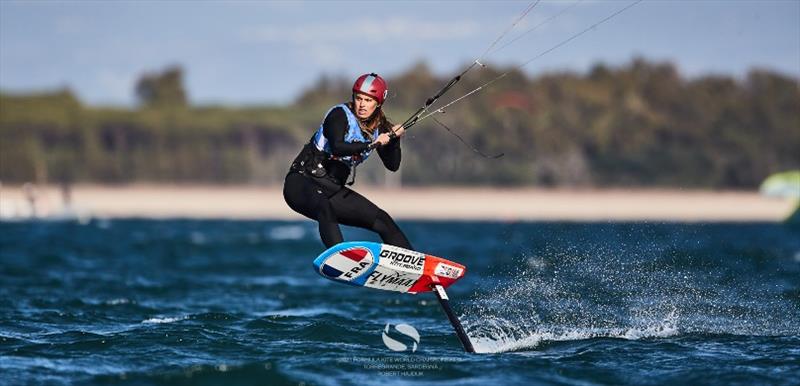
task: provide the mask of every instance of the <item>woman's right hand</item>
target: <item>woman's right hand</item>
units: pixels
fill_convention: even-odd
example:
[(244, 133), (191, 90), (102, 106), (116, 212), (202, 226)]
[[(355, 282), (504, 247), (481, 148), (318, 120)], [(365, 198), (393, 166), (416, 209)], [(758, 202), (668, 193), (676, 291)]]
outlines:
[(391, 139), (388, 133), (381, 133), (376, 139), (374, 143), (376, 147), (380, 146), (384, 146), (388, 144)]

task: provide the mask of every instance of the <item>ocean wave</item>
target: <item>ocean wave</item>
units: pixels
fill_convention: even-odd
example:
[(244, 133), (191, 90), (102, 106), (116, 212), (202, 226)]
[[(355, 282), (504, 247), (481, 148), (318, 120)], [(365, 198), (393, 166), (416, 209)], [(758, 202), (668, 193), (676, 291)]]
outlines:
[(349, 317), (353, 316), (349, 313), (341, 310), (328, 307), (307, 307), (303, 308), (295, 308), (282, 310), (278, 310), (260, 313), (256, 315), (267, 317), (308, 317), (324, 315), (334, 315), (344, 317)]
[(147, 319), (142, 321), (141, 324), (161, 324), (172, 323), (188, 319), (188, 316), (180, 316), (178, 317), (155, 317)]
[(190, 365), (179, 369), (155, 369), (114, 372), (97, 376), (92, 379), (92, 383), (101, 384), (117, 383), (130, 384), (180, 384), (203, 385), (214, 385), (230, 383), (232, 379), (239, 384), (253, 384), (292, 385), (303, 384), (303, 378), (290, 377), (282, 372), (276, 362), (267, 360), (244, 363), (235, 362), (231, 363), (206, 363)]
[[(613, 338), (631, 340), (636, 340), (658, 338), (665, 338), (679, 335), (681, 332), (677, 325), (677, 317), (671, 315), (662, 322), (638, 327), (620, 328), (572, 328), (546, 327), (529, 332), (519, 331), (513, 326), (507, 326), (507, 330), (496, 330), (493, 335), (471, 338), (477, 353), (496, 353), (527, 350), (536, 348), (545, 342), (573, 341), (600, 338)], [(514, 331), (514, 333), (509, 333), (505, 331)]]
[(305, 278), (287, 275), (281, 276), (255, 276), (245, 277), (229, 275), (215, 275), (213, 276), (206, 276), (203, 280), (206, 282), (212, 282), (227, 285), (258, 286), (264, 286), (269, 287), (271, 286), (308, 287), (312, 285), (316, 285), (321, 282), (315, 277)]
[(287, 225), (283, 226), (279, 226), (271, 229), (268, 234), (270, 239), (277, 241), (286, 240), (300, 240), (306, 235), (306, 231), (304, 227), (300, 225)]
[(111, 299), (104, 302), (104, 304), (112, 306), (119, 305), (123, 305), (132, 303), (133, 302), (129, 299), (125, 298), (114, 298), (116, 299)]

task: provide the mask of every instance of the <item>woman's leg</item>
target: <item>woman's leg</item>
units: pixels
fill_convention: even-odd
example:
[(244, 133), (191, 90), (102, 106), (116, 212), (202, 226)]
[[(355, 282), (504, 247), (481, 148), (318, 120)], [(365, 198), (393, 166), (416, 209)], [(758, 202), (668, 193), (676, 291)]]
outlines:
[(328, 199), (324, 199), (320, 206), (317, 219), (319, 227), (319, 231), (322, 242), (328, 248), (344, 241), (336, 216), (331, 204)]
[(286, 177), (283, 192), (284, 198), (287, 204), (295, 211), (309, 218), (318, 222), (320, 235), (322, 241), (327, 248), (343, 241), (343, 237), (337, 221), (336, 215), (328, 198), (323, 190), (308, 177), (295, 173), (289, 173)]
[(384, 211), (367, 199), (354, 191), (344, 188), (329, 198), (335, 216), (341, 224), (358, 227), (371, 230), (379, 234), (384, 243), (404, 248), (413, 250), (412, 246), (404, 234), (390, 216)]

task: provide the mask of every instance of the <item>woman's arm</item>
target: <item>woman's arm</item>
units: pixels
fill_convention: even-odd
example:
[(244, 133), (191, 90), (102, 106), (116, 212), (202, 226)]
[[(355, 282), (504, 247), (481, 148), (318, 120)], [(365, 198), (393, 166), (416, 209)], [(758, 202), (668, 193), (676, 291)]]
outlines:
[(391, 171), (394, 172), (398, 170), (401, 162), (401, 152), (400, 141), (399, 137), (394, 137), (396, 138), (391, 139), (387, 145), (383, 146), (377, 148), (378, 153), (385, 167)]
[(341, 108), (336, 108), (329, 113), (323, 124), (323, 133), (327, 140), (330, 147), (331, 153), (335, 156), (350, 156), (355, 155), (367, 150), (369, 143), (356, 142), (352, 143), (346, 142), (345, 138), (349, 125), (345, 111)]
[(394, 172), (398, 170), (401, 162), (401, 156), (400, 139), (405, 133), (405, 129), (400, 125), (396, 125), (391, 128), (389, 133), (384, 133), (380, 135), (391, 139), (389, 139), (388, 143), (378, 148), (379, 155), (385, 167)]

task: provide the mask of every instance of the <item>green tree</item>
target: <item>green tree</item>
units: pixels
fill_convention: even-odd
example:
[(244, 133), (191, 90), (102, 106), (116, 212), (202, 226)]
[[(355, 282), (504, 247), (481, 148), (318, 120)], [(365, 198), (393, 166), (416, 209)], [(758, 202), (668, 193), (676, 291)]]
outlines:
[(186, 107), (188, 102), (186, 92), (183, 85), (183, 71), (181, 67), (177, 66), (172, 66), (160, 73), (148, 73), (143, 75), (137, 83), (135, 91), (140, 104), (147, 107)]

